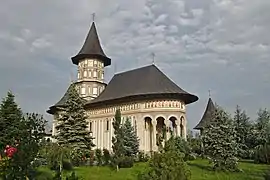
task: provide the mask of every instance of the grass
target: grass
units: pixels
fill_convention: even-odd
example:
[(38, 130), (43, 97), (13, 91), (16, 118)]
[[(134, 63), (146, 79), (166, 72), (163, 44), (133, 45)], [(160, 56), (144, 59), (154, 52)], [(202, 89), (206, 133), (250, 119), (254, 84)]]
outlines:
[[(239, 167), (244, 171), (240, 173), (235, 173), (215, 172), (211, 170), (211, 166), (209, 165), (207, 160), (196, 159), (198, 160), (188, 162), (192, 175), (191, 180), (263, 180), (263, 174), (270, 166), (265, 165), (255, 164), (249, 161), (240, 162)], [(133, 168), (126, 169), (122, 169), (118, 172), (113, 171), (108, 167), (83, 167), (75, 168), (76, 174), (83, 178), (85, 180), (136, 180), (137, 174), (145, 169), (146, 165), (145, 163), (136, 163)], [(47, 168), (41, 168), (40, 171), (47, 174), (47, 175), (51, 173)], [(42, 178), (45, 180), (47, 179)]]

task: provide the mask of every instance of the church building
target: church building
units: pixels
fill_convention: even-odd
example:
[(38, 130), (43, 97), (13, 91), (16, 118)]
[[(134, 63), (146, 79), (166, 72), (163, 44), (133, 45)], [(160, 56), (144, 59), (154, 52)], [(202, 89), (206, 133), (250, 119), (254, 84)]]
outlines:
[[(90, 30), (82, 47), (78, 54), (72, 58), (72, 63), (78, 67), (78, 75), (75, 83), (79, 91), (80, 96), (86, 100), (85, 109), (88, 116), (89, 130), (92, 134), (96, 148), (112, 150), (112, 144), (113, 130), (112, 123), (117, 109), (120, 109), (122, 116), (122, 121), (129, 119), (136, 130), (137, 135), (140, 143), (139, 150), (146, 152), (154, 151), (158, 151), (157, 138), (159, 134), (164, 133), (165, 128), (166, 137), (169, 138), (172, 132), (175, 136), (180, 136), (186, 139), (187, 130), (186, 105), (197, 101), (198, 97), (189, 93), (178, 86), (171, 80), (154, 64), (120, 73), (114, 75), (108, 85), (104, 81), (104, 68), (111, 65), (111, 59), (105, 55), (100, 43), (95, 23), (93, 21)], [(67, 94), (66, 92), (59, 102), (49, 108), (48, 113), (54, 115), (52, 135), (57, 133), (55, 127), (58, 118), (61, 114), (60, 109), (64, 106), (67, 99)]]

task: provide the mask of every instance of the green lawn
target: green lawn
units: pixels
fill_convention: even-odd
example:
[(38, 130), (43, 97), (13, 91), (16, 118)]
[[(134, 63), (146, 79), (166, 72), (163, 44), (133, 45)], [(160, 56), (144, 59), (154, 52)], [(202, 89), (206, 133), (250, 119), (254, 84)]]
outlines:
[[(207, 160), (195, 160), (188, 163), (190, 167), (192, 176), (191, 180), (263, 180), (262, 176), (264, 172), (270, 166), (254, 164), (251, 162), (244, 162), (240, 163), (240, 168), (244, 171), (241, 173), (232, 173), (216, 172), (212, 171), (210, 166)], [(134, 165), (134, 167), (129, 169), (122, 169), (118, 172), (113, 171), (107, 167), (83, 167), (75, 168), (76, 173), (81, 177), (86, 180), (135, 180), (139, 172), (143, 171), (145, 167), (145, 163), (139, 163)], [(50, 174), (49, 170), (45, 168), (39, 169), (44, 173)]]

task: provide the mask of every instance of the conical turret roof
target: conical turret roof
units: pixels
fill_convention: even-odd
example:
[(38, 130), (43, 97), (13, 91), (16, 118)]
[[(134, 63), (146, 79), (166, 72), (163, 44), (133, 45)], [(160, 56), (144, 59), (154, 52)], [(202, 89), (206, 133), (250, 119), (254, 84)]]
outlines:
[(210, 123), (211, 123), (211, 121), (213, 117), (214, 113), (216, 109), (216, 108), (211, 98), (209, 98), (206, 108), (201, 120), (194, 129), (200, 130), (204, 128), (204, 127)]
[(85, 41), (81, 49), (77, 55), (73, 57), (72, 58), (72, 62), (77, 65), (81, 59), (88, 58), (97, 58), (103, 61), (104, 62), (104, 66), (107, 66), (111, 64), (111, 59), (106, 56), (101, 46), (97, 32), (97, 30), (94, 22), (93, 22), (90, 29)]

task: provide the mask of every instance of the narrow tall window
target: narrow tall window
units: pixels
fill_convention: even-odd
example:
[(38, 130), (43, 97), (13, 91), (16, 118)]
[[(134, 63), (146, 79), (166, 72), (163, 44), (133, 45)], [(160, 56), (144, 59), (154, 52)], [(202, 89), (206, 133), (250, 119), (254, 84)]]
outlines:
[(107, 120), (106, 125), (106, 130), (109, 131), (109, 120)]
[(97, 71), (94, 71), (93, 73), (93, 77), (96, 78), (97, 76)]
[(98, 94), (97, 89), (98, 91), (97, 87), (93, 87), (93, 94), (96, 95)]
[(92, 130), (92, 122), (89, 123), (89, 128), (90, 132), (94, 132)]

